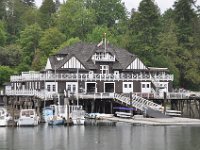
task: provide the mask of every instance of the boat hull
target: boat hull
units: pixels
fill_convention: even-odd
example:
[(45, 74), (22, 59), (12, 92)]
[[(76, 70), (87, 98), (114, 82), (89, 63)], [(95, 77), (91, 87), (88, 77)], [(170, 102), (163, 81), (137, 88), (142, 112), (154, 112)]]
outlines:
[(48, 125), (64, 125), (64, 120), (49, 120), (48, 123)]
[(19, 119), (18, 122), (18, 126), (37, 126), (38, 124), (38, 123), (37, 119), (31, 118), (22, 118), (24, 119)]

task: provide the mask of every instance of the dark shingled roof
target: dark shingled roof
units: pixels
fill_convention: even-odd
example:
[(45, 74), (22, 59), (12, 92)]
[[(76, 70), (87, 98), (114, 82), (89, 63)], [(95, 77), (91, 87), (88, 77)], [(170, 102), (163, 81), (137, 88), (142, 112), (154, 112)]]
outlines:
[[(54, 67), (56, 66), (56, 70), (57, 69), (61, 67), (73, 56), (75, 56), (82, 64), (86, 69), (97, 69), (97, 67), (91, 59), (92, 55), (96, 52), (103, 52), (105, 51), (101, 46), (100, 48), (95, 45), (97, 44), (91, 44), (80, 42), (73, 45), (74, 46), (66, 47), (59, 52), (55, 55), (49, 58), (53, 69), (55, 69)], [(118, 48), (108, 45), (106, 51), (106, 52), (108, 52), (112, 55), (116, 57), (116, 60), (113, 65), (113, 69), (126, 69), (126, 68), (131, 62), (137, 58), (134, 54), (132, 54), (129, 52), (127, 50)], [(56, 55), (59, 56), (65, 56), (64, 59), (63, 59), (59, 61), (56, 59)]]

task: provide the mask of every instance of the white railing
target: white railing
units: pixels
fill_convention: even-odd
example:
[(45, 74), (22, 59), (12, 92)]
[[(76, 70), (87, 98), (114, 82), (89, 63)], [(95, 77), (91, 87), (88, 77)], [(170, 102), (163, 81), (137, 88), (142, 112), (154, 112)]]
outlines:
[(114, 96), (114, 98), (120, 101), (129, 105), (131, 105), (136, 108), (142, 111), (145, 111), (147, 107), (148, 108), (149, 108), (160, 111), (163, 111), (163, 107), (160, 105), (152, 102), (148, 100), (138, 96), (134, 94), (132, 96), (132, 100), (131, 102), (130, 97), (124, 96), (125, 95), (115, 93)]
[(25, 76), (23, 75), (15, 75), (10, 77), (10, 81), (12, 82), (21, 81), (50, 81), (59, 80), (64, 81), (69, 80), (67, 81), (73, 80), (77, 80), (77, 78), (81, 81), (98, 81), (96, 80), (105, 81), (121, 80), (130, 81), (147, 80), (151, 81), (157, 79), (155, 80), (164, 81), (173, 81), (174, 78), (173, 75), (154, 75), (154, 76), (147, 74), (124, 74), (126, 73), (118, 74), (79, 74), (70, 74), (69, 73), (63, 74), (56, 74), (50, 73), (44, 74), (40, 73), (36, 73), (34, 74), (26, 74)]
[(5, 95), (20, 96), (34, 96), (44, 100), (51, 99), (52, 99), (55, 94), (56, 94), (58, 93), (54, 93), (50, 94), (46, 92), (43, 90), (44, 91), (30, 90), (6, 90), (5, 93)]
[(107, 53), (106, 54), (102, 53), (104, 54), (97, 54), (93, 55), (93, 58), (91, 58), (95, 61), (105, 61), (114, 62), (115, 60), (115, 56), (116, 55), (112, 56)]

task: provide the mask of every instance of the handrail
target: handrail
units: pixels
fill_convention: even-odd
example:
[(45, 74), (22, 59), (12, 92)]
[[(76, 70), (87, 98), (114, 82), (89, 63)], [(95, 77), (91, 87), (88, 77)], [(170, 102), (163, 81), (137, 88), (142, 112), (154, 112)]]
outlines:
[(132, 101), (131, 103), (130, 97), (124, 96), (125, 95), (115, 93), (114, 96), (114, 98), (120, 101), (129, 105), (131, 105), (136, 108), (142, 111), (144, 111), (148, 108), (149, 108), (159, 111), (163, 111), (163, 107), (160, 105), (152, 102), (148, 100), (138, 96), (134, 94), (132, 96)]
[(110, 81), (117, 80), (123, 80), (132, 81), (145, 80), (154, 81), (155, 79), (161, 81), (173, 81), (174, 78), (173, 75), (168, 74), (164, 75), (156, 75), (140, 74), (120, 73), (122, 74), (79, 74), (65, 73), (67, 74), (59, 73), (56, 74), (52, 73), (48, 73), (44, 74), (40, 73), (31, 73), (33, 74), (19, 75), (14, 75), (10, 77), (10, 81), (12, 82), (17, 81), (40, 81), (59, 80), (75, 80), (86, 81), (91, 80), (89, 81), (95, 80), (93, 81), (102, 80)]

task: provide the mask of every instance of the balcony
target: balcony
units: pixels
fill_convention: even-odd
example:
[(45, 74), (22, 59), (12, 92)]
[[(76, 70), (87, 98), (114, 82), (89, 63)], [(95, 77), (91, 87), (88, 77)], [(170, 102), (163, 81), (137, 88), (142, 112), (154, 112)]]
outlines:
[(94, 56), (93, 54), (92, 60), (98, 62), (114, 62), (115, 60), (115, 56), (112, 56), (108, 53), (102, 53), (96, 54), (96, 52)]
[(26, 74), (26, 76), (22, 75), (15, 75), (10, 77), (10, 81), (12, 82), (38, 81), (78, 81), (76, 80), (83, 81), (116, 81), (114, 80), (121, 81), (154, 81), (156, 78), (156, 81), (173, 81), (174, 77), (173, 75), (168, 74), (154, 75), (154, 76), (147, 74), (136, 74), (138, 73), (132, 74), (127, 73), (115, 74), (74, 74), (65, 73), (67, 74), (62, 74), (56, 73), (58, 74), (50, 73), (43, 74), (41, 73), (36, 73), (34, 74)]

